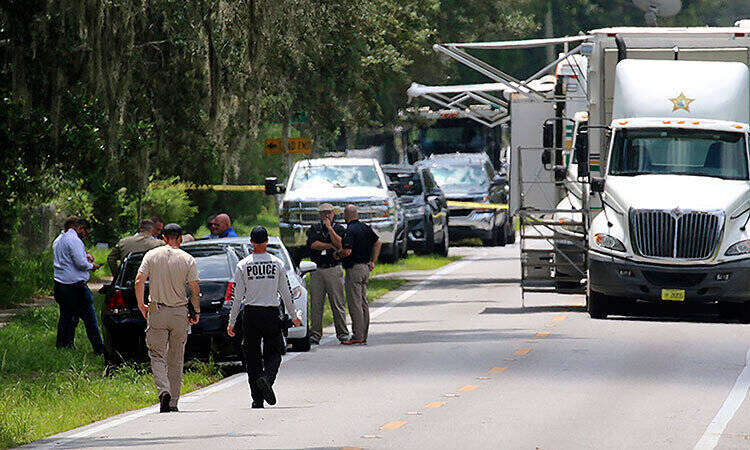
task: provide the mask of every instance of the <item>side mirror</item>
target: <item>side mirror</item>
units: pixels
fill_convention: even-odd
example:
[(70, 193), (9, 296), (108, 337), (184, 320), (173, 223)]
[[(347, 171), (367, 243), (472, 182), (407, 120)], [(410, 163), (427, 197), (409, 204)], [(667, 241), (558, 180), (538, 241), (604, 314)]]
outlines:
[(552, 151), (549, 149), (544, 149), (541, 156), (541, 161), (544, 166), (551, 164), (552, 156)]
[(554, 146), (554, 122), (548, 121), (543, 124), (543, 147), (550, 148)]
[(311, 261), (301, 261), (299, 265), (299, 269), (302, 276), (303, 276), (308, 273), (313, 272), (317, 270), (317, 264)]
[(388, 186), (388, 190), (395, 191), (393, 192), (399, 193), (399, 190), (401, 186), (398, 182), (389, 181), (387, 184)]
[(583, 132), (576, 138), (575, 153), (578, 165), (578, 178), (585, 178), (590, 175), (589, 164), (589, 157), (588, 134)]
[(492, 180), (491, 185), (494, 186), (503, 186), (501, 185), (507, 184), (507, 178), (504, 176), (498, 175)]
[(592, 192), (601, 193), (603, 193), (605, 188), (606, 178), (601, 178), (595, 177), (591, 179), (591, 188)]
[(268, 195), (273, 195), (280, 194), (285, 192), (285, 186), (278, 184), (278, 179), (275, 177), (266, 177), (264, 182), (265, 194)]
[(565, 180), (566, 179), (567, 171), (567, 167), (565, 166), (556, 166), (553, 168), (554, 172), (554, 177), (556, 182), (560, 182)]

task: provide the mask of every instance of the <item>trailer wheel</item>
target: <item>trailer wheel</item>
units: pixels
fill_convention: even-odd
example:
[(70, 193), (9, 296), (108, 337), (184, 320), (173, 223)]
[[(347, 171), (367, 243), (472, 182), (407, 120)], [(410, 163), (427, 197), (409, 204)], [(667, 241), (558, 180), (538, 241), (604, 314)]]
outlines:
[(603, 294), (597, 292), (591, 291), (588, 297), (588, 310), (589, 314), (592, 319), (606, 319), (608, 314), (608, 307), (607, 302), (609, 298)]

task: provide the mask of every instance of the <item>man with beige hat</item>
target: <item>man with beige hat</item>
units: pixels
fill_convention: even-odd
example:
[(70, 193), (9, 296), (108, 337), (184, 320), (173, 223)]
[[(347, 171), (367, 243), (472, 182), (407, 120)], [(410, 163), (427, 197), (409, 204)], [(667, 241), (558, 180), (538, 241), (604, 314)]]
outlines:
[(342, 238), (345, 232), (343, 225), (334, 223), (334, 207), (329, 203), (321, 203), (318, 208), (321, 221), (313, 226), (307, 231), (307, 246), (310, 250), (311, 260), (317, 264), (317, 270), (312, 272), (310, 281), (311, 311), (311, 317), (310, 340), (311, 344), (319, 344), (322, 334), (323, 313), (326, 294), (332, 310), (336, 335), (339, 341), (343, 342), (349, 340), (349, 331), (346, 324), (343, 269), (337, 253), (342, 249)]

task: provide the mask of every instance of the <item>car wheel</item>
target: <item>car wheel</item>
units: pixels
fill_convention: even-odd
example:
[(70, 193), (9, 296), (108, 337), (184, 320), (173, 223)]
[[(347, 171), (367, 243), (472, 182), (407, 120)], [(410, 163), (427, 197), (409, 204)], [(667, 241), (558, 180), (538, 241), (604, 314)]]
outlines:
[(449, 252), (449, 236), (448, 227), (446, 223), (443, 228), (443, 238), (441, 242), (438, 246), (437, 253), (443, 257), (447, 257)]
[(592, 319), (606, 319), (608, 314), (608, 305), (607, 303), (611, 298), (603, 294), (597, 292), (591, 291), (588, 300), (588, 310), (589, 314)]

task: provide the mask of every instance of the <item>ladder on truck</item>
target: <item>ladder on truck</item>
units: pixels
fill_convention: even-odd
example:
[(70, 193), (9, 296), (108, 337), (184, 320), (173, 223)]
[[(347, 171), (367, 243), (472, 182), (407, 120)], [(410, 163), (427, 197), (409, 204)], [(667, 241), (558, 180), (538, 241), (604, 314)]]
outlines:
[[(519, 165), (517, 185), (520, 190), (520, 204), (517, 212), (520, 226), (520, 246), (522, 306), (525, 306), (525, 294), (535, 293), (585, 294), (588, 242), (586, 237), (587, 225), (585, 210), (561, 209), (556, 206), (565, 190), (564, 181), (549, 181), (542, 171), (547, 171), (538, 161), (531, 163), (531, 167), (539, 167), (539, 171), (529, 177), (524, 175), (523, 165), (525, 160), (529, 164), (529, 158), (539, 157), (541, 151), (550, 150), (539, 147), (519, 147), (518, 158), (515, 163)], [(533, 198), (540, 199), (540, 192), (544, 201), (540, 203), (529, 200)]]

